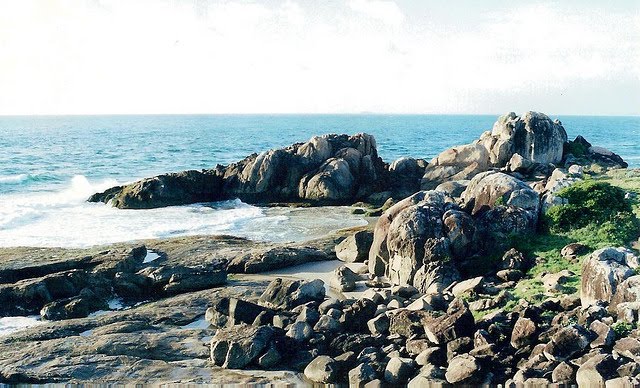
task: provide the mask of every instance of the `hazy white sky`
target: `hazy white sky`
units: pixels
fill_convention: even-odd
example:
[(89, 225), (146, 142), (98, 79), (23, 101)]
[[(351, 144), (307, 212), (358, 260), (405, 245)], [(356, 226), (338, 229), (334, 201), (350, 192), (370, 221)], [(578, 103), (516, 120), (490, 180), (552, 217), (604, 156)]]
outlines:
[(226, 0), (0, 0), (0, 114), (178, 113), (352, 113), (363, 112), (396, 113), (498, 113), (513, 111), (537, 110), (552, 114), (640, 114), (640, 0), (608, 1), (567, 0), (563, 2), (418, 0), (278, 0), (262, 1)]

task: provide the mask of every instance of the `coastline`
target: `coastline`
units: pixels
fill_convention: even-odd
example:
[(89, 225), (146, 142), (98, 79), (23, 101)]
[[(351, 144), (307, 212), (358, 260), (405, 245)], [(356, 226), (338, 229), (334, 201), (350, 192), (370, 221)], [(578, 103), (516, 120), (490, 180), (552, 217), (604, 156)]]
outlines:
[[(0, 380), (12, 383), (78, 382), (163, 383), (264, 383), (272, 381), (363, 384), (372, 381), (409, 385), (433, 382), (459, 384), (556, 382), (551, 373), (569, 363), (570, 379), (584, 382), (593, 370), (583, 357), (617, 365), (601, 379), (631, 381), (640, 363), (622, 347), (640, 343), (635, 325), (637, 251), (618, 248), (617, 240), (627, 245), (638, 239), (631, 214), (639, 213), (640, 170), (628, 169), (622, 158), (579, 137), (570, 142), (561, 124), (540, 113), (528, 112), (524, 116), (504, 115), (475, 142), (446, 150), (429, 162), (406, 157), (388, 164), (377, 157), (375, 140), (367, 134), (316, 137), (280, 150), (268, 151), (216, 169), (160, 175), (94, 194), (91, 198), (132, 212), (237, 196), (254, 205), (308, 203), (315, 207), (301, 210), (301, 225), (337, 208), (325, 205), (354, 204), (351, 208), (341, 207), (342, 215), (351, 211), (367, 223), (296, 242), (258, 241), (235, 236), (201, 235), (139, 240), (80, 249), (44, 248), (0, 248), (0, 298), (3, 316), (41, 315), (48, 322), (0, 336)], [(563, 231), (553, 230), (556, 212), (567, 208), (567, 189), (603, 193), (605, 208), (610, 195), (630, 225), (612, 223), (612, 215), (595, 208), (588, 222)], [(625, 231), (599, 228), (608, 223)], [(618, 274), (615, 279), (600, 275), (609, 271)], [(632, 325), (622, 336), (613, 331)]]

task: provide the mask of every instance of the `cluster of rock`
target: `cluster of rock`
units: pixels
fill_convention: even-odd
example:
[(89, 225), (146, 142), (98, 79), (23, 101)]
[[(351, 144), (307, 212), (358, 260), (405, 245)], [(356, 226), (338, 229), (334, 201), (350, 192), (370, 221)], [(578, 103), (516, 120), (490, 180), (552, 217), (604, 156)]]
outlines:
[(487, 278), (480, 277), (470, 282), (460, 282), (450, 289), (436, 294), (423, 294), (410, 285), (368, 289), (360, 299), (327, 299), (321, 280), (310, 281), (274, 280), (255, 303), (235, 298), (223, 298), (207, 311), (207, 320), (217, 331), (211, 342), (211, 359), (214, 364), (226, 368), (288, 369), (300, 371), (313, 383), (348, 383), (352, 386), (390, 384), (416, 387), (439, 383), (462, 384), (536, 384), (586, 384), (627, 386), (640, 383), (637, 377), (640, 372), (640, 331), (634, 330), (627, 336), (616, 336), (615, 323), (625, 319), (611, 315), (601, 301), (583, 306), (578, 296), (550, 297), (538, 305), (520, 304), (510, 313), (500, 309), (477, 320), (471, 312), (479, 294), (495, 292), (496, 286)]
[(418, 190), (417, 181), (424, 171), (424, 162), (410, 158), (404, 158), (395, 162), (390, 167), (378, 156), (375, 139), (371, 135), (359, 134), (353, 136), (341, 135), (316, 136), (307, 142), (294, 144), (288, 147), (251, 155), (241, 161), (225, 166), (218, 165), (215, 169), (166, 174), (142, 180), (129, 185), (115, 187), (94, 195), (88, 200), (94, 202), (109, 202), (117, 208), (151, 208), (200, 202), (209, 202), (237, 198), (249, 203), (274, 203), (306, 201), (320, 204), (333, 203), (352, 203), (357, 199), (366, 199), (372, 194), (387, 190), (392, 183), (395, 195), (407, 195)]
[(59, 320), (84, 317), (99, 310), (108, 310), (108, 300), (118, 297), (137, 300), (154, 299), (182, 293), (212, 288), (226, 283), (227, 277), (225, 262), (213, 259), (205, 263), (195, 264), (164, 263), (160, 260), (154, 262), (144, 263), (147, 253), (146, 247), (142, 245), (136, 247), (123, 249), (115, 248), (89, 255), (76, 257), (61, 261), (31, 263), (31, 267), (5, 268), (0, 271), (0, 316), (11, 316), (40, 314), (42, 318), (49, 320)]

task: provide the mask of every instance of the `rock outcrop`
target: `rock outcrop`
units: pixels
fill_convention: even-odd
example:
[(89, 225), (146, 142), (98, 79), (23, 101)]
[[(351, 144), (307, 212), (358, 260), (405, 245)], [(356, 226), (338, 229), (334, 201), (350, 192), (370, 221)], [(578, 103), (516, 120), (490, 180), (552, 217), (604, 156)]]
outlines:
[(341, 135), (316, 136), (306, 143), (297, 143), (286, 148), (267, 151), (260, 154), (254, 154), (236, 163), (207, 170), (166, 174), (142, 180), (128, 185), (116, 187), (90, 197), (88, 201), (109, 203), (118, 208), (143, 209), (238, 198), (248, 203), (270, 203), (304, 201), (323, 203), (345, 203), (366, 198), (375, 192), (384, 190), (388, 172), (387, 167), (377, 153), (375, 138), (366, 134), (358, 134), (353, 136)]
[(638, 267), (638, 260), (631, 251), (621, 248), (616, 249), (612, 248), (605, 248), (594, 252), (585, 260), (582, 270), (582, 279), (580, 296), (583, 307), (590, 306), (600, 301), (610, 303), (617, 293), (619, 286), (628, 278), (635, 275), (634, 268)]
[(393, 284), (411, 284), (423, 292), (439, 292), (459, 278), (459, 270), (465, 272), (478, 265), (470, 258), (481, 257), (482, 253), (495, 254), (511, 235), (524, 235), (534, 232), (537, 224), (539, 208), (539, 195), (522, 182), (506, 174), (495, 172), (487, 172), (476, 175), (461, 197), (463, 209), (441, 191), (423, 191), (401, 201), (384, 212), (376, 224), (373, 242), (369, 255), (369, 271), (377, 276), (386, 275)]
[(521, 117), (512, 112), (498, 118), (491, 131), (484, 132), (479, 139), (470, 144), (453, 147), (444, 151), (435, 158), (429, 162), (421, 182), (421, 189), (426, 190), (436, 188), (439, 184), (449, 181), (468, 180), (480, 173), (487, 171), (492, 168), (507, 168), (511, 171), (527, 171), (537, 165), (559, 164), (563, 158), (564, 145), (567, 141), (566, 132), (558, 120), (553, 121), (547, 116), (541, 113), (533, 112), (526, 112)]

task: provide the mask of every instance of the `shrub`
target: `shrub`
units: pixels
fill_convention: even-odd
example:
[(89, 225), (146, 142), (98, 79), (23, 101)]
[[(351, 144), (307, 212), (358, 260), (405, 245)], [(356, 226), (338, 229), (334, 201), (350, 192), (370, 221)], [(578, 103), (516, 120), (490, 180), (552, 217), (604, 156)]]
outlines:
[(548, 228), (554, 232), (569, 232), (570, 236), (582, 241), (593, 247), (598, 247), (602, 245), (623, 245), (630, 240), (636, 237), (640, 228), (640, 223), (634, 214), (631, 204), (625, 197), (625, 191), (607, 183), (587, 180), (576, 183), (568, 188), (560, 190), (557, 195), (568, 200), (568, 204), (551, 207), (546, 215)]
[(634, 328), (632, 324), (630, 323), (620, 321), (611, 325), (611, 328), (614, 332), (617, 340), (628, 336), (633, 329)]

